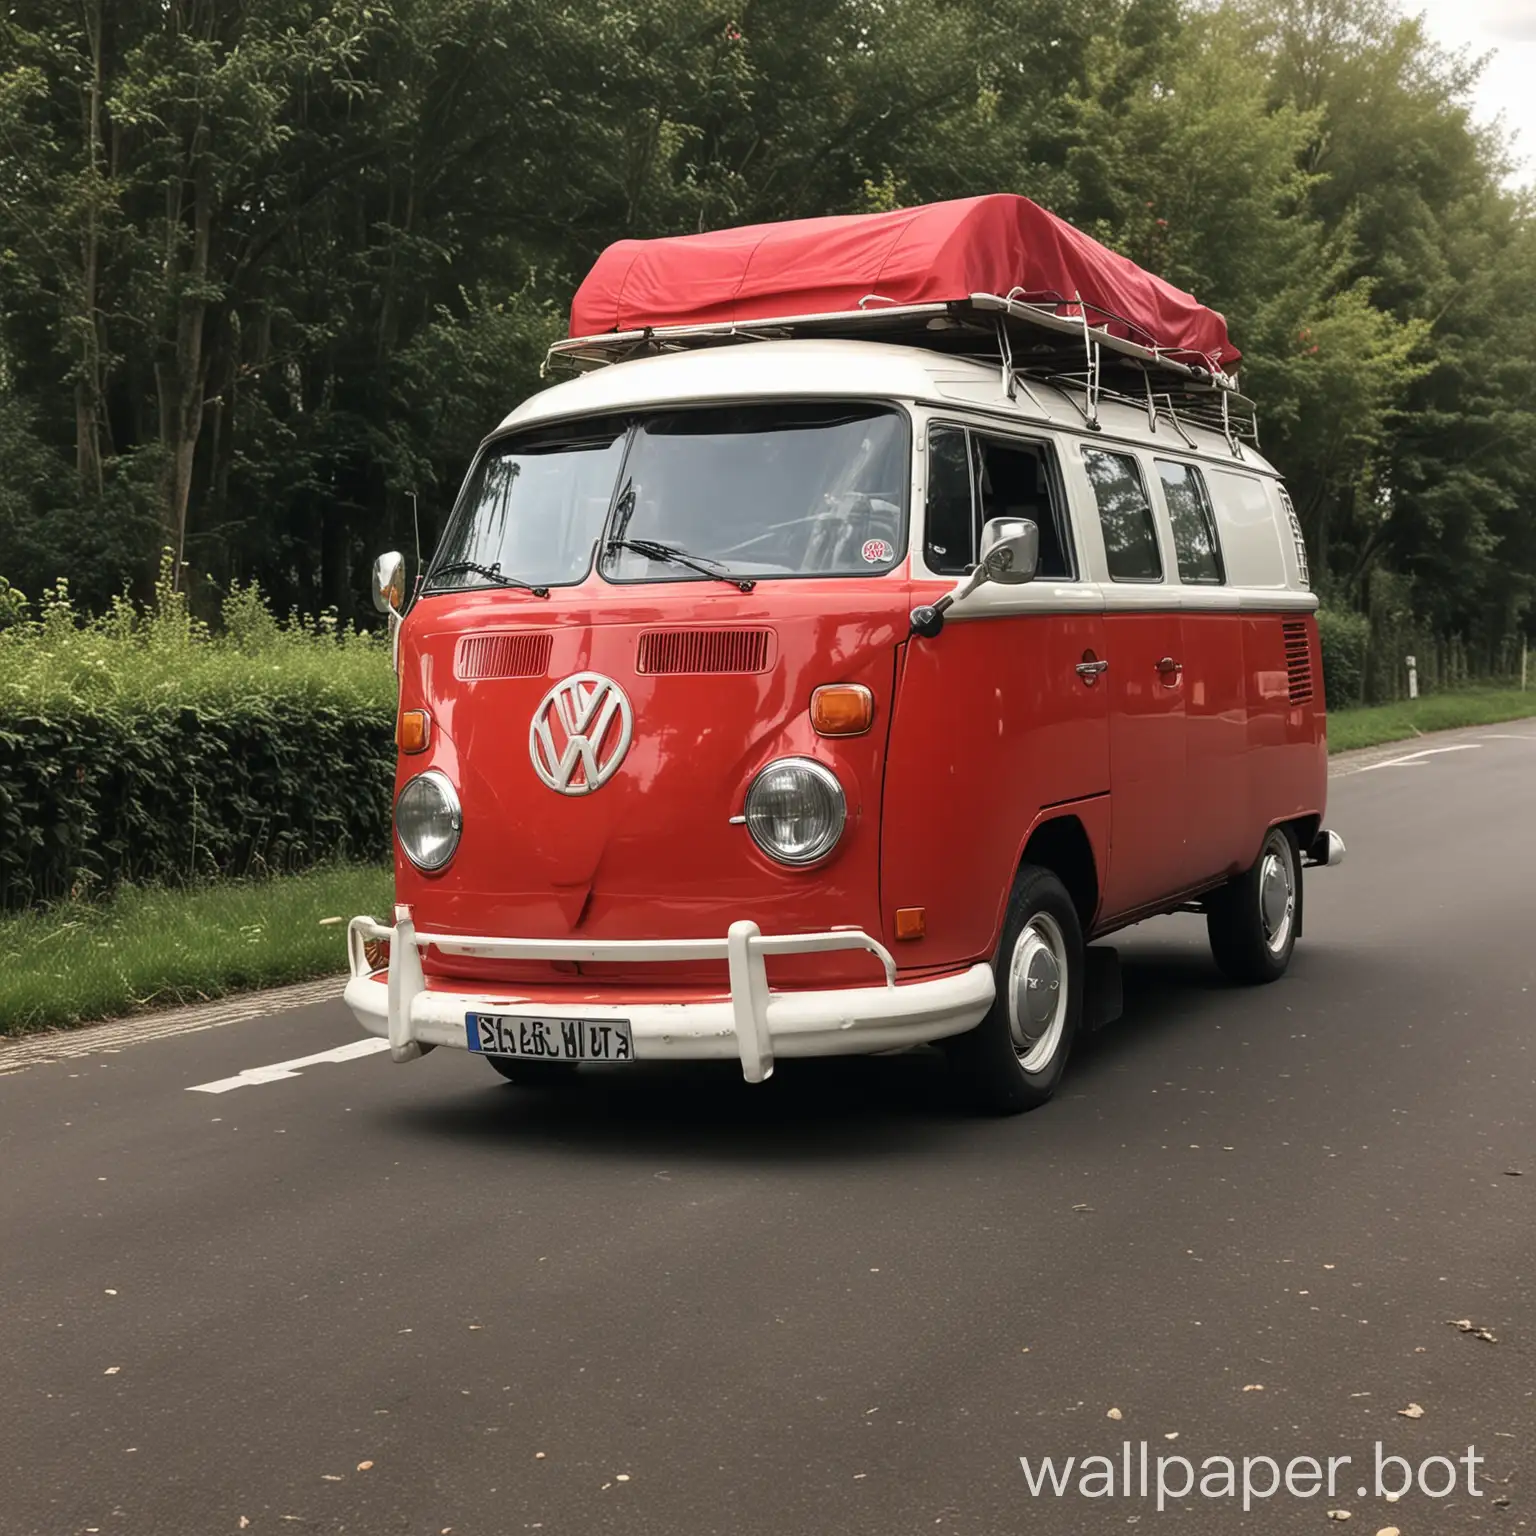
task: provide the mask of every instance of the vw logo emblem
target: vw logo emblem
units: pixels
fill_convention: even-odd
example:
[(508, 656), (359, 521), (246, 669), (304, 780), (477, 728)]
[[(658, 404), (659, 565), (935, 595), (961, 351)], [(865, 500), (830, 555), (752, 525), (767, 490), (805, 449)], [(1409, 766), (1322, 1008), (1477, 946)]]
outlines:
[(589, 672), (572, 675), (556, 685), (543, 697), (532, 717), (529, 744), (534, 771), (547, 786), (568, 796), (591, 794), (609, 780), (620, 766), (631, 743), (633, 722), (630, 703), (618, 683), (604, 675)]

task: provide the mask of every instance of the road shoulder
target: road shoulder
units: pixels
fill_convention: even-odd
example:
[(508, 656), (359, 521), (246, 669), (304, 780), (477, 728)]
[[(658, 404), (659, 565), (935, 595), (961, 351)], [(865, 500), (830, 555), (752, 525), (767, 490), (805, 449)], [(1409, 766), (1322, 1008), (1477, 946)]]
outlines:
[(1329, 778), (1345, 777), (1387, 762), (1427, 753), (1455, 749), (1510, 737), (1536, 741), (1536, 718), (1526, 717), (1504, 722), (1423, 733), (1389, 742), (1339, 753), (1329, 758)]
[(345, 981), (344, 976), (334, 975), (313, 981), (234, 995), (213, 1002), (133, 1015), (118, 1020), (0, 1040), (0, 1075), (65, 1060), (72, 1060), (141, 1043), (211, 1030), (312, 1005), (340, 1000)]

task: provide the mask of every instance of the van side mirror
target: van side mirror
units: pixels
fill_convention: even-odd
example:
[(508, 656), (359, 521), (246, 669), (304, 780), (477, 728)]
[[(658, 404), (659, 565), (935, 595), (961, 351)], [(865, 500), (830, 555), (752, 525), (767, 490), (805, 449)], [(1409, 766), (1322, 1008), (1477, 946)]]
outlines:
[(1039, 562), (1039, 529), (1033, 520), (1021, 518), (996, 518), (988, 521), (982, 530), (980, 566), (986, 573), (985, 579), (1011, 585), (1029, 582), (1036, 576)]
[(946, 611), (957, 601), (967, 597), (988, 580), (1011, 586), (1031, 581), (1037, 573), (1039, 558), (1039, 529), (1033, 520), (1018, 518), (989, 519), (982, 530), (980, 560), (952, 591), (933, 604), (915, 608), (910, 617), (911, 632), (926, 638), (934, 638), (942, 631)]
[(398, 552), (388, 552), (380, 556), (375, 563), (373, 575), (373, 598), (376, 609), (382, 613), (400, 613), (404, 600), (404, 556)]

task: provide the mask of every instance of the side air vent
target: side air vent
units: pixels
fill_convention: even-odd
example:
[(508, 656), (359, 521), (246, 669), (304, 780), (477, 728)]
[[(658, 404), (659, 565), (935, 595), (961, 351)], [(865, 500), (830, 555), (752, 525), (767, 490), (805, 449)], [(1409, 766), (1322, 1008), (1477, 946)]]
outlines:
[(541, 676), (548, 670), (553, 638), (549, 633), (536, 631), (477, 634), (462, 636), (458, 643), (455, 656), (455, 677), (462, 681)]
[(642, 674), (751, 674), (767, 671), (772, 653), (773, 630), (741, 628), (720, 630), (694, 629), (645, 631), (640, 636), (636, 670)]
[(1297, 558), (1301, 583), (1304, 588), (1310, 589), (1309, 562), (1299, 518), (1289, 493), (1283, 484), (1278, 486), (1280, 497), (1287, 515)]
[(1290, 704), (1299, 705), (1311, 701), (1314, 693), (1310, 648), (1305, 623), (1297, 621), (1285, 621), (1283, 629)]

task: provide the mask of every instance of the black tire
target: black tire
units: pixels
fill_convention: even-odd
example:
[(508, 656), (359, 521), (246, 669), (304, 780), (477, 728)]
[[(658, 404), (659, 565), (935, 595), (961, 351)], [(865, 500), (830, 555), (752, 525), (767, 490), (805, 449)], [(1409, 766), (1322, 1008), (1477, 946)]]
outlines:
[(492, 1055), (486, 1055), (484, 1059), (493, 1070), (506, 1081), (522, 1088), (545, 1089), (566, 1086), (576, 1081), (577, 1063), (567, 1062), (533, 1061), (521, 1058)]
[(1271, 828), (1252, 867), (1206, 898), (1208, 935), (1214, 960), (1229, 980), (1248, 985), (1271, 983), (1281, 977), (1288, 967), (1301, 926), (1303, 893), (1301, 863), (1295, 836), (1288, 827)]
[[(991, 1114), (1010, 1115), (1038, 1108), (1051, 1098), (1061, 1078), (1082, 1018), (1085, 975), (1084, 944), (1078, 913), (1064, 885), (1050, 870), (1025, 864), (1018, 872), (1005, 916), (1002, 939), (993, 963), (998, 989), (991, 1009), (976, 1028), (944, 1043), (969, 1104)], [(1029, 1006), (1026, 998), (1055, 998), (1049, 1018)]]

